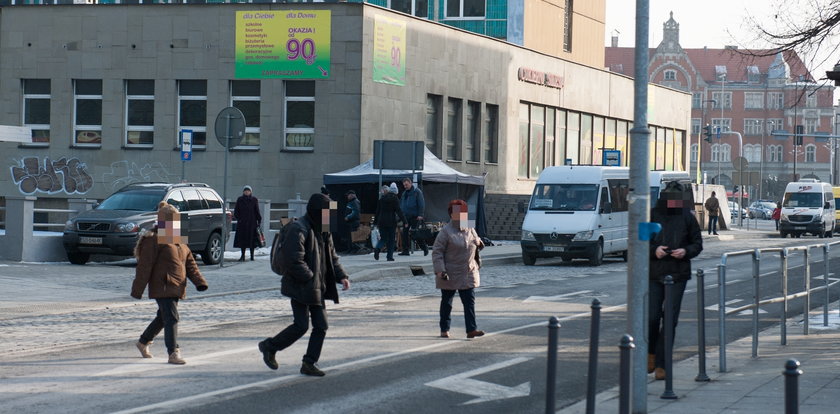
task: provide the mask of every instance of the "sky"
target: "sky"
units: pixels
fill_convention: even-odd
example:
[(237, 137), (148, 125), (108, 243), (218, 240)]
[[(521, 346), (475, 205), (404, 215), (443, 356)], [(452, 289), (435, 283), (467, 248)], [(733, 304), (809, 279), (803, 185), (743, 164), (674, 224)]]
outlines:
[[(650, 0), (649, 46), (654, 49), (662, 39), (662, 24), (669, 19), (669, 12), (673, 11), (675, 20), (679, 23), (681, 46), (685, 48), (701, 48), (705, 46), (717, 49), (729, 45), (743, 47), (766, 48), (767, 44), (757, 43), (754, 27), (746, 22), (749, 16), (770, 27), (774, 24), (775, 8), (780, 0), (707, 0), (699, 1), (677, 0)], [(612, 34), (618, 32), (619, 47), (633, 47), (635, 42), (635, 20), (636, 0), (606, 0), (605, 44), (609, 46)], [(825, 78), (825, 70), (832, 70), (833, 66), (840, 58), (840, 53), (833, 57), (828, 53), (823, 53), (816, 60), (828, 60), (820, 65), (806, 63), (815, 79)], [(798, 0), (800, 2), (829, 0)], [(794, 4), (797, 0), (788, 1)]]

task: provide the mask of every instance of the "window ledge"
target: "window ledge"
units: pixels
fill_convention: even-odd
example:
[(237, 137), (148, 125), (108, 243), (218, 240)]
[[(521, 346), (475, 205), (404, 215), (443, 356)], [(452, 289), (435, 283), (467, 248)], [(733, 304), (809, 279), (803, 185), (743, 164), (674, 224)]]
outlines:
[(466, 161), (467, 164), (475, 165), (479, 165), (482, 163), (479, 161)]
[(498, 162), (485, 162), (485, 165), (498, 166)]
[(82, 144), (84, 145), (76, 144), (71, 144), (69, 148), (76, 149), (101, 149), (101, 144)]
[(18, 145), (18, 148), (26, 148), (30, 149), (45, 148), (49, 148), (49, 143), (22, 143)]
[(124, 144), (121, 148), (125, 150), (153, 150), (155, 146), (151, 145), (142, 145), (144, 146), (138, 145), (133, 145), (129, 146)]
[(304, 147), (306, 148), (283, 148), (282, 147), (281, 152), (286, 152), (305, 153), (310, 153), (314, 152), (314, 148)]
[(234, 147), (229, 150), (232, 152), (258, 152), (260, 149), (260, 147)]
[[(202, 152), (206, 151), (206, 146), (196, 147), (198, 146), (193, 146), (192, 151), (193, 152)], [(180, 147), (177, 146), (173, 148), (173, 151), (177, 151), (180, 152)]]

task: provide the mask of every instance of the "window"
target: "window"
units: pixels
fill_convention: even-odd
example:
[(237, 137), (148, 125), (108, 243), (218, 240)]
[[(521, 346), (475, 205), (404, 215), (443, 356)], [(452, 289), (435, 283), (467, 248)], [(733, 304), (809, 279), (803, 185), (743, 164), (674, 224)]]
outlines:
[[(207, 80), (178, 80), (178, 132), (184, 129), (192, 130), (192, 144), (194, 148), (206, 148), (207, 97)], [(178, 139), (176, 136), (176, 143)]]
[(784, 102), (784, 92), (768, 92), (768, 109), (782, 109), (785, 107)]
[(126, 93), (125, 120), (125, 142), (126, 146), (135, 147), (152, 147), (154, 143), (154, 80), (125, 80)]
[(222, 209), (222, 202), (220, 198), (212, 191), (208, 189), (198, 189), (198, 191), (201, 195), (203, 199), (207, 202), (210, 209)]
[(731, 130), (731, 118), (712, 118), (712, 131), (714, 135), (718, 132), (718, 127), (721, 127), (720, 132), (726, 132)]
[(814, 108), (817, 107), (817, 95), (813, 92), (809, 93), (811, 94), (806, 95), (806, 107), (810, 108)]
[(519, 109), (519, 141), (518, 174), (519, 177), (528, 178), (529, 147), (530, 115), (530, 109), (529, 104), (521, 103)]
[(49, 79), (22, 79), (23, 98), (22, 125), (30, 128), (32, 135), (32, 143), (38, 145), (47, 145), (50, 141), (50, 122), (51, 84)]
[(769, 145), (767, 148), (769, 162), (783, 162), (782, 151), (782, 145)]
[(727, 162), (731, 161), (731, 148), (730, 144), (721, 144), (721, 148), (720, 153), (721, 161)]
[(712, 144), (711, 153), (711, 157), (710, 161), (715, 162), (719, 162), (720, 160), (720, 144)]
[(723, 99), (721, 99), (721, 92), (712, 92), (712, 99), (714, 100), (714, 104), (713, 108), (717, 109), (721, 109), (722, 103), (724, 109), (732, 109), (732, 92), (723, 92)]
[(419, 17), (428, 17), (428, 0), (389, 0), (387, 8)]
[(285, 81), (285, 104), (284, 109), (285, 127), (284, 132), (285, 136), (284, 145), (285, 150), (314, 150), (315, 116), (315, 81)]
[(608, 181), (610, 200), (611, 198), (611, 210), (613, 213), (629, 211), (629, 180), (625, 179), (609, 179)]
[(498, 163), (498, 106), (496, 105), (487, 104), (485, 116), (483, 119), (483, 124), (484, 130), (481, 135), (483, 143), (482, 147), (484, 151), (484, 161), (487, 163)]
[(745, 92), (745, 100), (744, 109), (764, 109), (764, 93), (760, 92)]
[(768, 118), (766, 123), (767, 129), (767, 134), (771, 133), (775, 130), (780, 130), (784, 129), (784, 120), (781, 118)]
[(79, 146), (93, 146), (97, 147), (101, 146), (102, 141), (101, 137), (102, 127), (102, 80), (74, 80), (74, 145)]
[(702, 108), (703, 93), (701, 92), (696, 92), (692, 94), (692, 108)]
[(545, 158), (545, 166), (551, 166), (556, 165), (555, 136), (555, 108), (547, 107), (545, 115), (545, 148), (544, 152)]
[(461, 161), (462, 117), (462, 100), (455, 98), (449, 98), (447, 104), (446, 143), (446, 160)]
[(748, 118), (744, 120), (744, 135), (761, 135), (764, 130), (764, 123), (763, 119), (752, 119)]
[(807, 144), (805, 148), (805, 162), (815, 162), (816, 146), (813, 144)]
[(692, 122), (691, 131), (692, 134), (700, 134), (701, 132), (701, 120), (697, 118), (692, 118)]
[(762, 149), (760, 144), (748, 144), (744, 146), (744, 157), (750, 162), (760, 162), (761, 160)]
[(480, 130), (481, 104), (478, 102), (468, 101), (466, 117), (466, 147), (467, 161), (474, 162), (480, 162), (480, 158), (481, 154), (480, 149)]
[[(245, 147), (258, 148), (260, 145), (260, 123), (261, 105), (260, 82), (256, 80), (236, 80), (231, 82), (231, 100), (230, 105), (240, 110), (243, 114), (246, 126), (245, 135), (240, 143), (236, 148), (241, 148)], [(313, 111), (314, 109), (314, 82), (309, 81), (312, 85), (311, 97), (306, 98), (311, 99)], [(288, 85), (287, 81), (287, 111), (290, 107)], [(295, 120), (296, 123), (291, 125), (296, 125), (299, 120)], [(310, 91), (304, 91), (303, 93), (307, 93)], [(314, 112), (312, 118), (314, 119)]]
[(441, 118), (440, 114), (442, 109), (442, 96), (429, 94), (428, 93), (426, 103), (426, 127), (425, 146), (434, 154), (439, 157), (443, 156), (439, 153), (439, 148), (441, 125)]
[(664, 73), (664, 80), (669, 81), (675, 81), (676, 79), (676, 71), (672, 70), (666, 70)]
[(572, 50), (573, 19), (573, 0), (566, 0), (565, 3), (563, 27), (563, 50), (566, 52), (571, 52)]
[(697, 161), (699, 157), (699, 148), (698, 144), (693, 144), (691, 145), (690, 154), (690, 161), (693, 162), (697, 162)]
[(446, 18), (483, 18), (485, 15), (485, 11), (486, 7), (485, 0), (446, 0), (446, 4), (445, 8), (446, 12)]
[(804, 119), (805, 131), (807, 133), (813, 133), (817, 131), (819, 119), (813, 118), (809, 119)]
[(545, 126), (544, 121), (545, 107), (537, 105), (531, 105), (530, 130), (530, 152), (531, 158), (529, 164), (530, 164), (529, 177), (533, 178), (537, 178), (544, 168), (545, 164), (544, 149), (544, 136)]

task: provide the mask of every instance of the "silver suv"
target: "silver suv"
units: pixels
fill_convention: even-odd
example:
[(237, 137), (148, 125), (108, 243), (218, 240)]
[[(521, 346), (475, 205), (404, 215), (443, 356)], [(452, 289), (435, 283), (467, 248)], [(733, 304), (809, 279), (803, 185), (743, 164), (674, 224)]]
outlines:
[[(165, 200), (181, 212), (182, 225), (182, 235), (187, 236), (190, 249), (201, 257), (205, 264), (215, 264), (219, 262), (222, 254), (222, 229), (226, 228), (229, 235), (231, 219), (230, 211), (222, 210), (222, 200), (218, 193), (206, 184), (193, 183), (168, 184), (164, 183), (139, 183), (125, 186), (107, 198), (92, 210), (84, 212), (66, 222), (63, 237), (63, 244), (69, 261), (74, 264), (85, 264), (92, 254), (131, 256), (140, 233), (153, 228), (156, 223), (156, 212), (158, 203)], [(223, 220), (227, 220), (226, 227)]]

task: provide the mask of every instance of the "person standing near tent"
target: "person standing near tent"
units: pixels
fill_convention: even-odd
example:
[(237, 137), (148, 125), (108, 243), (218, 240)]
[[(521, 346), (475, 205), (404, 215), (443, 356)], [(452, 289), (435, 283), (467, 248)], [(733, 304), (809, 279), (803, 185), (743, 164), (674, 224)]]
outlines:
[[(422, 191), (415, 187), (412, 182), (411, 178), (407, 177), (403, 179), (403, 185), (405, 189), (401, 199), (400, 206), (407, 220), (404, 225), (402, 237), (402, 250), (399, 255), (406, 256), (410, 255), (411, 249), (411, 237), (410, 233), (411, 229), (416, 228), (418, 224), (422, 224), (425, 207), (424, 197)], [(428, 254), (428, 247), (425, 240), (417, 239), (415, 241), (424, 252), (424, 256)]]
[(345, 195), (347, 199), (346, 210), (346, 214), (343, 220), (346, 222), (345, 239), (346, 252), (351, 253), (355, 253), (357, 249), (355, 245), (354, 245), (352, 233), (358, 230), (360, 226), (361, 212), (361, 205), (354, 190), (348, 190)]
[(398, 220), (404, 223), (407, 222), (405, 216), (401, 210), (399, 197), (397, 196), (398, 190), (396, 183), (391, 183), (391, 186), (382, 186), (382, 195), (378, 202), (373, 224), (378, 226), (381, 238), (374, 248), (374, 259), (379, 261), (380, 250), (383, 245), (387, 247), (387, 253), (386, 257), (388, 261), (394, 261), (393, 255), (395, 248), (395, 239)]

